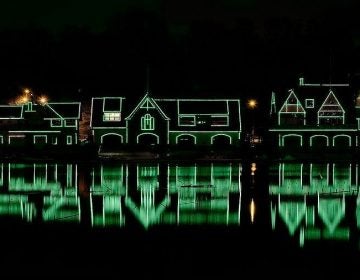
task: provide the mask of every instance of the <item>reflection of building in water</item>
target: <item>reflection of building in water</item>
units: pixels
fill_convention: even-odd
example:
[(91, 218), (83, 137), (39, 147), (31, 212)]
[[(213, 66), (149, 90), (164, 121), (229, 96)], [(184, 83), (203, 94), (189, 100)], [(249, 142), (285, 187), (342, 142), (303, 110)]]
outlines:
[(32, 221), (33, 218), (36, 212), (35, 208), (33, 203), (29, 202), (28, 197), (25, 195), (7, 194), (0, 194), (0, 215), (5, 216), (16, 216), (21, 218), (27, 221)]
[(306, 240), (330, 239), (335, 240), (350, 240), (350, 228), (354, 222), (351, 218), (353, 214), (352, 207), (356, 198), (358, 186), (358, 165), (332, 163), (334, 164), (309, 164), (287, 163), (279, 163), (276, 168), (272, 168), (270, 175), (271, 180), (270, 185), (271, 205), (271, 220), (273, 231), (280, 227), (285, 226), (291, 236), (298, 235), (301, 247)]
[(77, 194), (77, 165), (64, 165), (41, 163), (27, 164), (7, 163), (0, 165), (1, 173), (0, 183), (1, 187), (1, 209), (0, 213), (4, 215), (12, 214), (24, 218), (29, 221), (36, 217), (47, 221), (51, 220), (76, 221), (80, 221), (80, 206)]
[(217, 165), (213, 164), (203, 165), (185, 165), (187, 166), (158, 164), (152, 165), (139, 165), (135, 167), (130, 167), (129, 174), (130, 177), (136, 177), (129, 184), (127, 195), (125, 201), (127, 207), (141, 224), (146, 228), (154, 224), (164, 223), (165, 224), (201, 224), (205, 223), (228, 224), (239, 224), (240, 218), (240, 176), (241, 170), (239, 165)]
[(180, 165), (170, 166), (169, 183), (169, 193), (171, 198), (172, 206), (163, 216), (163, 223), (192, 224), (240, 224), (240, 218), (241, 182), (240, 184), (241, 166), (238, 164), (218, 164), (201, 165), (193, 164), (195, 165), (182, 166)]
[(125, 201), (125, 203), (128, 208), (141, 224), (146, 228), (153, 224), (159, 224), (161, 215), (170, 204), (169, 196), (167, 195), (166, 186), (166, 179), (162, 180), (167, 174), (167, 165), (161, 165), (157, 164), (153, 165), (147, 165), (139, 164), (131, 170), (130, 174), (137, 179), (132, 182), (136, 184), (131, 186), (130, 185)]
[(98, 168), (94, 168), (92, 174), (92, 179), (90, 195), (90, 200), (91, 222), (93, 226), (122, 226), (125, 222), (125, 218), (123, 212), (122, 200), (126, 193), (127, 183), (127, 166), (123, 164), (115, 164), (103, 163)]
[(240, 180), (241, 168), (239, 164), (217, 164), (169, 165), (164, 163), (150, 164), (126, 164), (110, 162), (90, 167), (74, 164), (41, 163), (27, 164), (12, 163), (0, 164), (0, 215), (7, 216), (14, 216), (29, 221), (36, 220), (53, 221), (89, 222), (93, 226), (123, 226), (126, 219), (134, 219), (146, 228), (156, 224), (240, 224), (240, 197), (241, 185)]
[(344, 163), (280, 163), (278, 164), (274, 164), (270, 169), (270, 194), (285, 194), (298, 195), (324, 193), (341, 193), (350, 194), (357, 193), (359, 186), (359, 182), (358, 178), (359, 174), (359, 168), (358, 164)]

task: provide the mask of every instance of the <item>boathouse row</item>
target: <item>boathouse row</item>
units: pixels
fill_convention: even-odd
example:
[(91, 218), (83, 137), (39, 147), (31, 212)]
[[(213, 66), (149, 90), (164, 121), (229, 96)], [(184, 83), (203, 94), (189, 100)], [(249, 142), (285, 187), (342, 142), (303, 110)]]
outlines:
[(33, 146), (42, 148), (44, 145), (51, 146), (70, 146), (78, 144), (79, 125), (81, 106), (81, 102), (54, 102), (43, 104), (38, 104), (30, 100), (24, 104), (16, 105), (0, 105), (0, 142), (1, 146), (18, 147)]
[(310, 84), (304, 83), (304, 79), (300, 78), (298, 87), (284, 92), (273, 92), (271, 98), (271, 107), (270, 111), (271, 123), (269, 130), (271, 139), (274, 145), (282, 149), (292, 148), (293, 150), (300, 149), (324, 149), (356, 147), (360, 145), (359, 131), (360, 127), (360, 98), (355, 96), (355, 93), (349, 84)]
[(94, 143), (107, 147), (115, 148), (124, 144), (135, 145), (159, 145), (208, 146), (212, 145), (217, 146), (224, 147), (224, 145), (240, 145), (241, 129), (240, 100), (236, 99), (156, 99), (145, 93), (143, 98), (136, 104), (132, 106), (124, 97), (96, 97), (92, 98), (90, 127), (92, 132)]

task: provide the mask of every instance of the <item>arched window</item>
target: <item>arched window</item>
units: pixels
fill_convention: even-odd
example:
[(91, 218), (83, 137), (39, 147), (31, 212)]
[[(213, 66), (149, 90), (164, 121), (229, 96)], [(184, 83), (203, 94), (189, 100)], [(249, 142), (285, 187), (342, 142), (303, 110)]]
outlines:
[(153, 118), (150, 114), (146, 114), (142, 117), (141, 118), (141, 130), (154, 130), (154, 116)]

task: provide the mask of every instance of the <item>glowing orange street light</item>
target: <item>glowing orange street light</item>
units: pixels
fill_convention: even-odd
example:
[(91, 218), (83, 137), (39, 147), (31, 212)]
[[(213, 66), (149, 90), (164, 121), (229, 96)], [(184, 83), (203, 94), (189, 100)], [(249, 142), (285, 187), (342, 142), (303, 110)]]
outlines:
[(248, 108), (253, 109), (257, 107), (257, 101), (255, 99), (252, 99), (248, 100), (247, 104)]
[(30, 89), (26, 88), (24, 89), (24, 93), (28, 95), (29, 93), (30, 95)]
[(48, 98), (45, 96), (40, 96), (40, 98), (38, 100), (41, 105), (45, 105), (48, 101)]

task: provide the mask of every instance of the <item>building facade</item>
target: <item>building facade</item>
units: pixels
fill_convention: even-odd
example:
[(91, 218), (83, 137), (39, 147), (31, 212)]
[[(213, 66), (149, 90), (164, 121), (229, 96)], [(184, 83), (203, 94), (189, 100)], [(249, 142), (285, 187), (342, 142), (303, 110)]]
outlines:
[(90, 124), (93, 136), (93, 139), (96, 144), (116, 147), (123, 144), (132, 145), (149, 145), (170, 146), (174, 145), (191, 146), (222, 146), (227, 145), (231, 146), (240, 144), (241, 132), (240, 100), (234, 99), (213, 99), (209, 100), (201, 99), (157, 99), (153, 98), (148, 94), (146, 94), (134, 107), (127, 103), (125, 97), (97, 97), (92, 99), (91, 120)]
[(349, 84), (310, 84), (304, 83), (304, 79), (300, 78), (298, 87), (287, 92), (283, 93), (272, 93), (270, 114), (271, 118), (270, 132), (270, 136), (274, 145), (282, 149), (303, 150), (346, 149), (358, 146), (359, 119), (360, 99), (356, 98)]
[(1, 145), (11, 147), (16, 147), (37, 146), (41, 147), (45, 145), (60, 146), (68, 146), (78, 144), (78, 135), (81, 105), (79, 102), (63, 103), (56, 103), (36, 104), (30, 101), (25, 104), (19, 105), (4, 105), (0, 106), (0, 141)]

